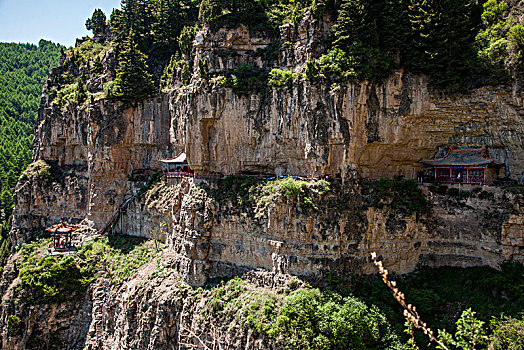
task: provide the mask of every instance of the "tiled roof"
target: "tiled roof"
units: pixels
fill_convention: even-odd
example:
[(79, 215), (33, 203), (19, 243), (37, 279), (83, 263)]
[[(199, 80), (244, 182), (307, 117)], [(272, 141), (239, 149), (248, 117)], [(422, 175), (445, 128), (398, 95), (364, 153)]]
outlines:
[(486, 147), (479, 148), (459, 149), (454, 149), (451, 147), (447, 154), (442, 158), (426, 160), (419, 161), (424, 164), (435, 166), (462, 166), (485, 165), (493, 162), (493, 159), (487, 157)]

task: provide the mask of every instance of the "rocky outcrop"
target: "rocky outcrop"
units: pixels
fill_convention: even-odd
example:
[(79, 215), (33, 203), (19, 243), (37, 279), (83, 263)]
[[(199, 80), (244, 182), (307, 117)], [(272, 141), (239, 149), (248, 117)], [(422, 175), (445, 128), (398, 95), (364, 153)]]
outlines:
[[(172, 189), (161, 184), (152, 189), (146, 200), (137, 202), (130, 207), (119, 232), (149, 237), (162, 230), (167, 242), (177, 254), (176, 265), (184, 279), (192, 285), (201, 285), (211, 278), (240, 275), (248, 270), (260, 268), (277, 273), (289, 273), (320, 284), (325, 283), (329, 276), (346, 277), (354, 274), (374, 273), (375, 269), (369, 259), (370, 253), (376, 250), (391, 271), (408, 274), (420, 266), (456, 266), (463, 267), (488, 265), (495, 268), (504, 260), (524, 261), (522, 237), (524, 216), (521, 209), (524, 204), (522, 195), (492, 187), (482, 191), (451, 192), (442, 195), (424, 188), (425, 194), (429, 199), (431, 209), (428, 213), (399, 209), (392, 205), (377, 205), (370, 203), (361, 185), (357, 183), (345, 188), (311, 198), (311, 204), (296, 197), (277, 196), (270, 203), (253, 207), (248, 204), (239, 205), (228, 199), (218, 199), (209, 187), (191, 187), (187, 181)], [(158, 215), (158, 209), (153, 210), (152, 203), (161, 204), (163, 215)], [(171, 199), (167, 202), (161, 194), (169, 191)]]
[[(0, 318), (4, 326), (0, 334), (2, 349), (47, 349), (51, 348), (74, 349), (82, 349), (86, 340), (87, 330), (91, 321), (92, 298), (90, 289), (81, 300), (75, 299), (60, 303), (35, 302), (32, 295), (20, 287), (21, 282), (14, 265), (18, 258), (18, 254), (13, 254), (4, 268), (1, 282), (2, 298), (0, 306)], [(9, 317), (17, 316), (20, 322), (16, 327), (10, 326)]]
[[(31, 293), (22, 289), (18, 278), (6, 279), (6, 273), (14, 276), (11, 264), (18, 258), (14, 255), (6, 267), (2, 282), (8, 288), (4, 291), (0, 307), (0, 315), (3, 326), (0, 335), (2, 349), (163, 349), (205, 349), (218, 344), (224, 349), (284, 349), (282, 342), (271, 338), (236, 319), (232, 322), (224, 322), (221, 314), (212, 310), (214, 294), (211, 290), (191, 288), (180, 279), (179, 274), (170, 265), (176, 257), (170, 249), (159, 253), (156, 258), (140, 267), (138, 271), (122, 282), (116, 283), (103, 273), (91, 285), (85, 295), (57, 303), (35, 302)], [(281, 292), (285, 289), (291, 291), (305, 285), (291, 276), (258, 271), (247, 273), (236, 292), (248, 297), (259, 294)], [(15, 329), (9, 326), (8, 317), (14, 315), (20, 320)]]

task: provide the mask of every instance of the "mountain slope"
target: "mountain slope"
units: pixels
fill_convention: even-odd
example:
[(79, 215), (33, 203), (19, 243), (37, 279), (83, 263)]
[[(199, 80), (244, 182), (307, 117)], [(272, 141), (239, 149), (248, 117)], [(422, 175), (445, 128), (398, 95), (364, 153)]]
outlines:
[(50, 68), (58, 64), (60, 53), (60, 45), (42, 39), (38, 46), (31, 44), (0, 43), (0, 224), (2, 237), (4, 237), (7, 223), (13, 208), (12, 196), (17, 179), (32, 159), (32, 139), (43, 85), (49, 73)]

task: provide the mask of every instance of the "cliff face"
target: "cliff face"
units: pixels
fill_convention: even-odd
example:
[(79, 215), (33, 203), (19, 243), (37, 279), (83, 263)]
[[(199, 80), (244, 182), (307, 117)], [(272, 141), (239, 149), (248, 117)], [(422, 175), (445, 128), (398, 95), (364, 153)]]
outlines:
[[(506, 176), (515, 177), (524, 171), (522, 138), (524, 133), (523, 123), (524, 111), (521, 91), (507, 87), (481, 88), (466, 95), (449, 97), (431, 93), (426, 78), (399, 71), (380, 84), (371, 82), (355, 83), (342, 86), (325, 84), (296, 77), (291, 86), (274, 88), (266, 93), (239, 95), (196, 78), (197, 60), (208, 59), (211, 72), (225, 72), (245, 63), (264, 70), (276, 68), (303, 72), (309, 55), (322, 52), (322, 40), (333, 30), (329, 22), (306, 17), (295, 30), (290, 26), (282, 30), (280, 41), (287, 43), (278, 53), (278, 61), (270, 61), (260, 56), (260, 48), (271, 43), (265, 37), (250, 32), (244, 27), (233, 29), (220, 29), (214, 33), (206, 29), (197, 35), (194, 49), (195, 63), (193, 85), (177, 89), (177, 95), (171, 107), (176, 119), (183, 121), (176, 123), (176, 138), (183, 137), (185, 149), (194, 168), (205, 172), (234, 173), (245, 172), (300, 175), (323, 174), (347, 174), (350, 169), (357, 169), (362, 177), (377, 177), (400, 175), (413, 179), (417, 171), (422, 169), (418, 161), (432, 156), (441, 148), (449, 145), (468, 146), (488, 146), (495, 161), (506, 165)], [(223, 57), (225, 51), (230, 55)]]
[[(57, 303), (34, 299), (34, 294), (22, 288), (13, 265), (19, 257), (14, 255), (6, 266), (2, 280), (2, 301), (0, 305), (0, 315), (3, 325), (0, 337), (2, 349), (167, 349), (204, 349), (219, 343), (224, 349), (236, 349), (246, 346), (251, 349), (284, 349), (284, 342), (273, 339), (242, 322), (242, 318), (233, 317), (233, 322), (225, 322), (223, 314), (213, 309), (214, 291), (191, 288), (181, 280), (178, 273), (170, 265), (175, 258), (171, 250), (160, 251), (152, 261), (141, 266), (133, 275), (118, 284), (101, 271), (101, 276), (92, 282), (85, 294)], [(253, 272), (244, 276), (245, 281), (239, 282), (232, 291), (232, 298), (253, 302), (253, 296), (275, 295), (285, 289), (289, 292), (304, 285), (290, 276), (259, 272)], [(16, 314), (20, 321), (16, 326), (9, 325), (8, 318)]]
[[(34, 145), (34, 159), (47, 161), (52, 167), (52, 177), (26, 176), (19, 181), (15, 198), (16, 207), (11, 238), (16, 245), (24, 242), (37, 230), (57, 221), (62, 216), (72, 221), (90, 220), (98, 228), (102, 228), (125, 198), (135, 193), (147, 177), (147, 169), (161, 169), (159, 160), (185, 150), (192, 168), (198, 172), (230, 174), (251, 173), (303, 175), (319, 174), (340, 175), (347, 184), (356, 179), (401, 175), (411, 179), (422, 168), (418, 161), (432, 156), (449, 145), (470, 146), (486, 145), (495, 161), (505, 164), (506, 175), (514, 178), (524, 171), (524, 108), (521, 91), (508, 87), (481, 88), (466, 95), (449, 97), (431, 93), (425, 78), (398, 71), (382, 83), (361, 82), (342, 86), (307, 80), (301, 74), (288, 86), (241, 94), (221, 85), (219, 76), (245, 63), (265, 71), (275, 67), (303, 72), (309, 54), (322, 52), (322, 40), (333, 30), (330, 21), (305, 17), (298, 27), (282, 27), (280, 41), (286, 43), (277, 49), (278, 60), (270, 59), (267, 53), (275, 40), (241, 26), (237, 28), (204, 29), (197, 34), (193, 47), (194, 65), (191, 84), (183, 86), (176, 71), (171, 89), (134, 107), (124, 109), (120, 103), (105, 99), (59, 109), (48, 97), (53, 75), (44, 91)], [(228, 211), (186, 183), (177, 193), (172, 193), (165, 210), (133, 208), (125, 220), (123, 232), (147, 235), (164, 220), (170, 224), (163, 235), (179, 255), (180, 269), (193, 284), (201, 284), (205, 279), (254, 267), (260, 267), (307, 276), (334, 269), (343, 274), (359, 266), (370, 250), (384, 251), (397, 272), (409, 272), (420, 262), (431, 264), (496, 264), (502, 259), (521, 256), (522, 213), (518, 198), (501, 211), (503, 219), (479, 224), (476, 216), (490, 205), (503, 206), (503, 194), (497, 194), (497, 205), (480, 201), (452, 210), (437, 201), (431, 226), (415, 217), (402, 218), (402, 226), (391, 228), (388, 209), (379, 209), (356, 202), (341, 210), (334, 210), (331, 201), (339, 205), (348, 205), (338, 197), (325, 197), (318, 212), (300, 211), (295, 203), (280, 202), (268, 208), (261, 218), (247, 219), (242, 212)], [(212, 79), (206, 80), (198, 77), (198, 61), (208, 59)], [(103, 84), (90, 80), (87, 85), (98, 91)], [(459, 263), (452, 256), (468, 257)]]
[(522, 255), (524, 220), (521, 209), (524, 204), (522, 194), (515, 194), (495, 188), (465, 197), (464, 193), (443, 195), (425, 189), (425, 195), (429, 198), (431, 209), (427, 214), (402, 208), (382, 197), (369, 202), (368, 184), (355, 184), (342, 191), (335, 189), (323, 195), (311, 190), (309, 197), (276, 195), (268, 203), (255, 205), (234, 203), (234, 199), (218, 198), (217, 193), (227, 192), (228, 188), (212, 183), (210, 187), (195, 188), (185, 182), (172, 189), (160, 183), (152, 189), (143, 201), (137, 201), (130, 208), (120, 227), (116, 227), (117, 232), (148, 237), (167, 237), (167, 242), (177, 254), (177, 268), (188, 283), (199, 286), (212, 278), (237, 275), (254, 268), (300, 276), (316, 283), (325, 283), (330, 275), (343, 278), (356, 273), (373, 273), (375, 269), (368, 259), (372, 250), (381, 255), (390, 270), (399, 273), (409, 273), (419, 266), (456, 266), (463, 267), (488, 265), (495, 268), (504, 260), (524, 260)]

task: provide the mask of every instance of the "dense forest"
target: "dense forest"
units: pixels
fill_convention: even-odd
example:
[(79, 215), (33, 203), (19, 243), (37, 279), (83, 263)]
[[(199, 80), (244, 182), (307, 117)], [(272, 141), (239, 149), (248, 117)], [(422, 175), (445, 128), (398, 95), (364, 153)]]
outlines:
[[(49, 41), (41, 40), (38, 45), (28, 44), (0, 43), (0, 224), (2, 237), (0, 251), (4, 252), (7, 244), (5, 237), (13, 207), (13, 194), (17, 179), (30, 162), (32, 157), (32, 146), (33, 134), (43, 85), (48, 76), (50, 68), (58, 64), (61, 48), (60, 46)], [(0, 260), (6, 258), (0, 256)]]

